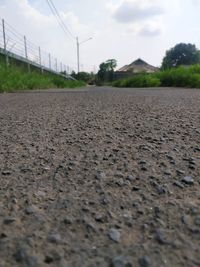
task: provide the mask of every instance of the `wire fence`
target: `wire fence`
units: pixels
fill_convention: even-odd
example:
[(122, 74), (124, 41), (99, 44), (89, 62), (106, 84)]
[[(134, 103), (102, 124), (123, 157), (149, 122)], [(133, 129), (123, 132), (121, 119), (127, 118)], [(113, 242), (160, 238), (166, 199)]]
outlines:
[(69, 77), (73, 70), (68, 65), (64, 64), (52, 55), (42, 50), (40, 46), (37, 45), (28, 39), (9, 24), (3, 19), (0, 19), (0, 54), (4, 54), (6, 61), (6, 65), (10, 65), (9, 58), (12, 58), (27, 64), (29, 72), (32, 66), (39, 68), (42, 72), (46, 71)]

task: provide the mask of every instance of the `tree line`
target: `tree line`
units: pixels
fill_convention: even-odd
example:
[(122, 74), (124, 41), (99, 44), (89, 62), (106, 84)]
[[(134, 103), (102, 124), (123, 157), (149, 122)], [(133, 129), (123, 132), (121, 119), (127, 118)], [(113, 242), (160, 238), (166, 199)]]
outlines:
[[(161, 70), (164, 70), (178, 67), (182, 65), (185, 66), (195, 65), (196, 64), (200, 64), (200, 52), (194, 44), (179, 43), (170, 49), (166, 51), (165, 55), (162, 61)], [(117, 61), (114, 59), (108, 59), (107, 61), (103, 62), (99, 65), (99, 70), (97, 74), (84, 72), (80, 72), (76, 74), (74, 71), (71, 75), (78, 80), (81, 80), (87, 83), (95, 84), (99, 84), (107, 82), (112, 82), (114, 79), (114, 73), (115, 69), (117, 66)]]

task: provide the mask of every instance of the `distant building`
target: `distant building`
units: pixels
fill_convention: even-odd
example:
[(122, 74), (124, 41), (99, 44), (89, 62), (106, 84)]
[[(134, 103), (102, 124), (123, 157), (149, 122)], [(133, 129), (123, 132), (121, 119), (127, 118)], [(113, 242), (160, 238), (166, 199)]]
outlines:
[(121, 79), (129, 77), (135, 75), (133, 74), (146, 73), (153, 73), (159, 71), (159, 68), (155, 67), (151, 65), (150, 65), (141, 59), (140, 58), (129, 64), (124, 66), (115, 72), (115, 79)]

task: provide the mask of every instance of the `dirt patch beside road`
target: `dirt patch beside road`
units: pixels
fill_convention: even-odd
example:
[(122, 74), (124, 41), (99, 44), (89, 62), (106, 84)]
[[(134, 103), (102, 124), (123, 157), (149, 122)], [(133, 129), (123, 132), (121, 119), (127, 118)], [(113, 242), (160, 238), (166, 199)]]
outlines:
[(12, 94), (0, 94), (0, 252), (0, 266), (78, 266), (139, 266), (143, 267), (180, 266), (200, 266), (200, 94), (200, 90), (172, 89), (127, 89), (96, 88), (79, 91), (59, 91)]

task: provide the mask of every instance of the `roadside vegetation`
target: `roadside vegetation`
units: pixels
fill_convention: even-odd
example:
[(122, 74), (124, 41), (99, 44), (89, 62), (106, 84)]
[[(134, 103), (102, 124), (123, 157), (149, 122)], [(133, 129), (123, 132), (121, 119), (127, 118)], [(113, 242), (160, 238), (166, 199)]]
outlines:
[(88, 73), (88, 72), (81, 71), (83, 72), (76, 73), (73, 71), (71, 75), (71, 76), (77, 80), (85, 82), (86, 84), (93, 85), (95, 84), (95, 74), (92, 72)]
[(0, 67), (0, 92), (13, 92), (19, 90), (45, 89), (50, 88), (73, 88), (83, 86), (86, 84), (82, 81), (78, 81), (68, 80), (60, 76), (52, 74), (46, 73), (42, 74), (37, 71), (33, 71), (29, 72), (23, 68), (19, 67), (13, 66), (6, 67), (5, 64), (1, 64)]
[(165, 55), (163, 58), (162, 65), (160, 71), (149, 74), (150, 73), (133, 73), (131, 72), (127, 73), (128, 78), (125, 78), (121, 80), (116, 80), (115, 70), (117, 66), (117, 61), (114, 59), (109, 59), (99, 65), (99, 69), (96, 75), (92, 73), (81, 72), (77, 74), (75, 73), (72, 74), (77, 80), (84, 81), (89, 84), (95, 84), (101, 86), (105, 86), (105, 85), (117, 87), (133, 87), (137, 88), (154, 87), (175, 87), (196, 88), (200, 88), (200, 52), (195, 45), (191, 44), (180, 43), (166, 51)]
[(159, 78), (154, 75), (144, 74), (139, 74), (129, 78), (125, 79), (116, 81), (111, 84), (115, 87), (135, 87), (139, 88), (146, 87), (157, 87), (161, 86), (161, 83)]
[(136, 87), (140, 88), (145, 87), (175, 87), (196, 88), (200, 88), (200, 65), (193, 65), (187, 68), (186, 68), (182, 66), (179, 67), (161, 71), (153, 74), (139, 74), (127, 79), (115, 81), (112, 85), (116, 87)]
[(180, 43), (168, 50), (167, 50), (163, 59), (160, 71), (150, 74), (144, 72), (136, 74), (134, 72), (127, 73), (128, 78), (125, 78), (121, 80), (116, 80), (115, 70), (117, 66), (117, 61), (114, 59), (110, 59), (100, 64), (97, 74), (85, 72), (74, 73), (73, 71), (71, 75), (77, 80), (69, 80), (57, 75), (45, 72), (42, 74), (40, 69), (32, 67), (30, 72), (28, 72), (27, 65), (17, 61), (9, 59), (10, 63), (11, 63), (9, 67), (5, 67), (5, 58), (0, 54), (0, 92), (10, 92), (20, 90), (24, 90), (52, 88), (74, 88), (83, 86), (87, 84), (92, 85), (107, 85), (117, 87), (133, 87), (137, 88), (154, 87), (175, 87), (196, 88), (200, 88), (200, 52), (195, 45), (191, 44)]
[(163, 59), (162, 64), (160, 71), (150, 74), (146, 73), (134, 74), (130, 77), (122, 80), (113, 81), (112, 85), (116, 87), (140, 87), (138, 88), (145, 87), (175, 87), (196, 88), (200, 88), (200, 51), (196, 47), (196, 46), (192, 44), (187, 44), (181, 43), (176, 45), (167, 51)]

